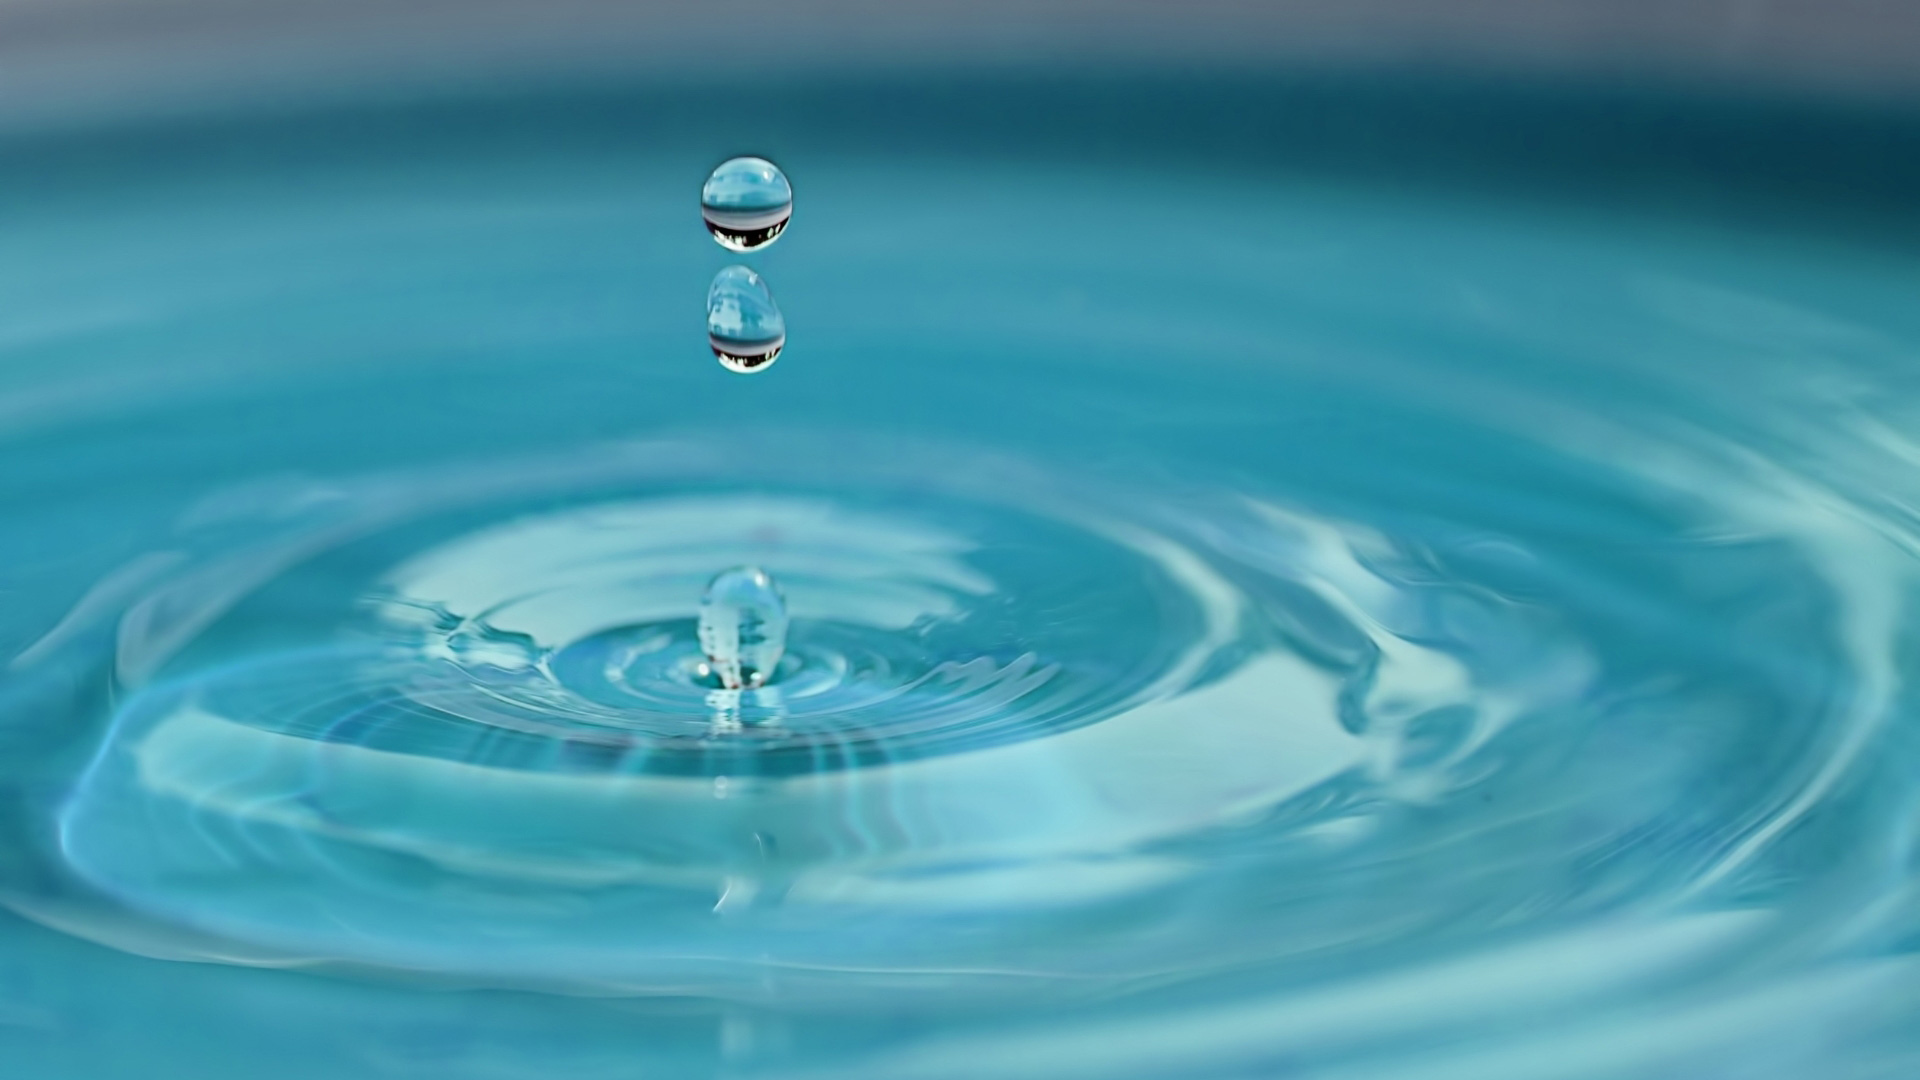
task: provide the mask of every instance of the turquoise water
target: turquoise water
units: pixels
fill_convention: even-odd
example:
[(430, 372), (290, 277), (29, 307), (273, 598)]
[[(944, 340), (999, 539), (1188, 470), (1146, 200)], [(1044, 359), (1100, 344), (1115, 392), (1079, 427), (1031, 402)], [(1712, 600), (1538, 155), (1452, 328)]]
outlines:
[[(0, 206), (0, 1054), (10, 1077), (288, 1077), (1895, 1077), (1920, 1068), (1920, 746), (1911, 684), (1920, 542), (1920, 280), (1912, 128), (1752, 105), (1195, 84), (1087, 84), (801, 91), (758, 113), (655, 87), (13, 137)], [(807, 198), (800, 232), (751, 258), (777, 287), (791, 338), (779, 367), (745, 379), (712, 362), (701, 291), (731, 257), (706, 237), (692, 197), (713, 161), (744, 151), (780, 160)], [(787, 647), (763, 687), (720, 691), (700, 675), (699, 602), (715, 573), (763, 566), (787, 601)]]

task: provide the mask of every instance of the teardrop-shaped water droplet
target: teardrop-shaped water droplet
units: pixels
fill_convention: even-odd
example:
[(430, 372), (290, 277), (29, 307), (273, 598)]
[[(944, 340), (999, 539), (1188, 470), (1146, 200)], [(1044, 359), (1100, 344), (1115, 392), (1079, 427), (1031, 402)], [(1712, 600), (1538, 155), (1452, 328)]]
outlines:
[(723, 366), (737, 373), (752, 373), (765, 369), (777, 359), (786, 341), (784, 320), (763, 280), (749, 268), (734, 265), (720, 271), (710, 286), (707, 303), (710, 346)]
[(736, 157), (723, 163), (714, 170), (702, 188), (702, 214), (708, 229), (718, 243), (730, 250), (742, 252), (754, 250), (771, 243), (783, 232), (791, 216), (793, 197), (789, 182), (780, 169), (769, 161), (756, 157)]
[(720, 573), (709, 584), (701, 603), (698, 634), (714, 680), (726, 690), (761, 686), (774, 671), (784, 653), (788, 622), (784, 599), (766, 572), (754, 567), (740, 567)]

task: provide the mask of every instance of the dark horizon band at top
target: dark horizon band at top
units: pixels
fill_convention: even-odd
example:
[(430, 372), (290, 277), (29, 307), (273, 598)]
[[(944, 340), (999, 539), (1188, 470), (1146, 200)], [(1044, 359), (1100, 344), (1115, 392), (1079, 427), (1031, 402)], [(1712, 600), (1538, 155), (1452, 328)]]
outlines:
[(402, 93), (455, 84), (492, 86), (529, 81), (712, 77), (715, 27), (732, 27), (763, 77), (887, 72), (1148, 69), (1213, 73), (1292, 70), (1447, 71), (1706, 87), (1798, 96), (1920, 102), (1920, 6), (1886, 0), (1466, 0), (1439, 5), (1409, 0), (1301, 0), (1266, 5), (1217, 0), (1175, 5), (1126, 0), (1029, 3), (1012, 0), (932, 0), (886, 6), (839, 0), (800, 5), (761, 0), (627, 4), (603, 0), (476, 0), (395, 5), (359, 0), (321, 5), (287, 0), (0, 0), (0, 127), (179, 109), (203, 110), (344, 93)]

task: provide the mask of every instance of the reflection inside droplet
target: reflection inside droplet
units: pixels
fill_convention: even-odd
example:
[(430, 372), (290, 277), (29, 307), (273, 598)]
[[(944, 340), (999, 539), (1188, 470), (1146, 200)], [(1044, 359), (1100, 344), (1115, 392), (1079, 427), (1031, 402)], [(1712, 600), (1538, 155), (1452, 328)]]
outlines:
[(745, 374), (763, 370), (777, 359), (787, 341), (784, 320), (763, 280), (749, 268), (734, 265), (720, 271), (710, 286), (707, 300), (709, 341), (715, 355), (727, 370)]
[(723, 163), (714, 170), (702, 188), (702, 214), (708, 230), (721, 245), (733, 251), (750, 251), (770, 244), (783, 232), (791, 216), (793, 196), (788, 180), (779, 168), (769, 161), (756, 157), (736, 157)]
[(718, 687), (729, 690), (761, 686), (774, 671), (784, 653), (788, 622), (784, 599), (766, 572), (754, 567), (740, 567), (720, 573), (708, 586), (701, 603), (698, 631), (701, 647), (707, 658), (706, 673)]

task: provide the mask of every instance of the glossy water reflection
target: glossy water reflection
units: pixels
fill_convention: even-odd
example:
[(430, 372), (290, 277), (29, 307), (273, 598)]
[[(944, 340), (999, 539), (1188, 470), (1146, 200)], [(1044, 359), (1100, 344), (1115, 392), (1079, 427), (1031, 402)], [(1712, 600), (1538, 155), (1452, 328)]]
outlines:
[(793, 199), (792, 189), (784, 173), (771, 162), (759, 157), (735, 157), (718, 166), (703, 186), (701, 201), (703, 218), (710, 233), (721, 246), (736, 252), (752, 251), (772, 243), (783, 233), (791, 218)]
[[(1918, 264), (1905, 252), (1636, 217), (1274, 179), (1219, 228), (1216, 172), (1155, 158), (1130, 173), (818, 153), (807, 173), (821, 243), (781, 249), (784, 297), (808, 312), (808, 363), (753, 381), (688, 362), (687, 286), (711, 268), (686, 249), (685, 164), (610, 138), (531, 161), (488, 144), (328, 145), (341, 171), (228, 176), (196, 156), (140, 202), (115, 181), (18, 188), (0, 202), (0, 789), (0, 1059), (29, 1079), (105, 1075), (451, 1076), (1600, 1078), (1898, 1076), (1916, 1057), (1920, 794), (1908, 660), (1920, 572)], [(759, 567), (784, 601), (786, 640), (716, 686), (701, 596), (729, 567)], [(1059, 190), (1113, 228), (1058, 242)], [(778, 609), (748, 574), (747, 605), (771, 625)], [(680, 200), (637, 205), (636, 177)], [(939, 257), (899, 258), (902, 233)]]
[(707, 302), (709, 343), (716, 358), (731, 372), (748, 374), (763, 370), (777, 360), (786, 343), (785, 321), (764, 281), (748, 267), (733, 266), (721, 270), (710, 285)]

